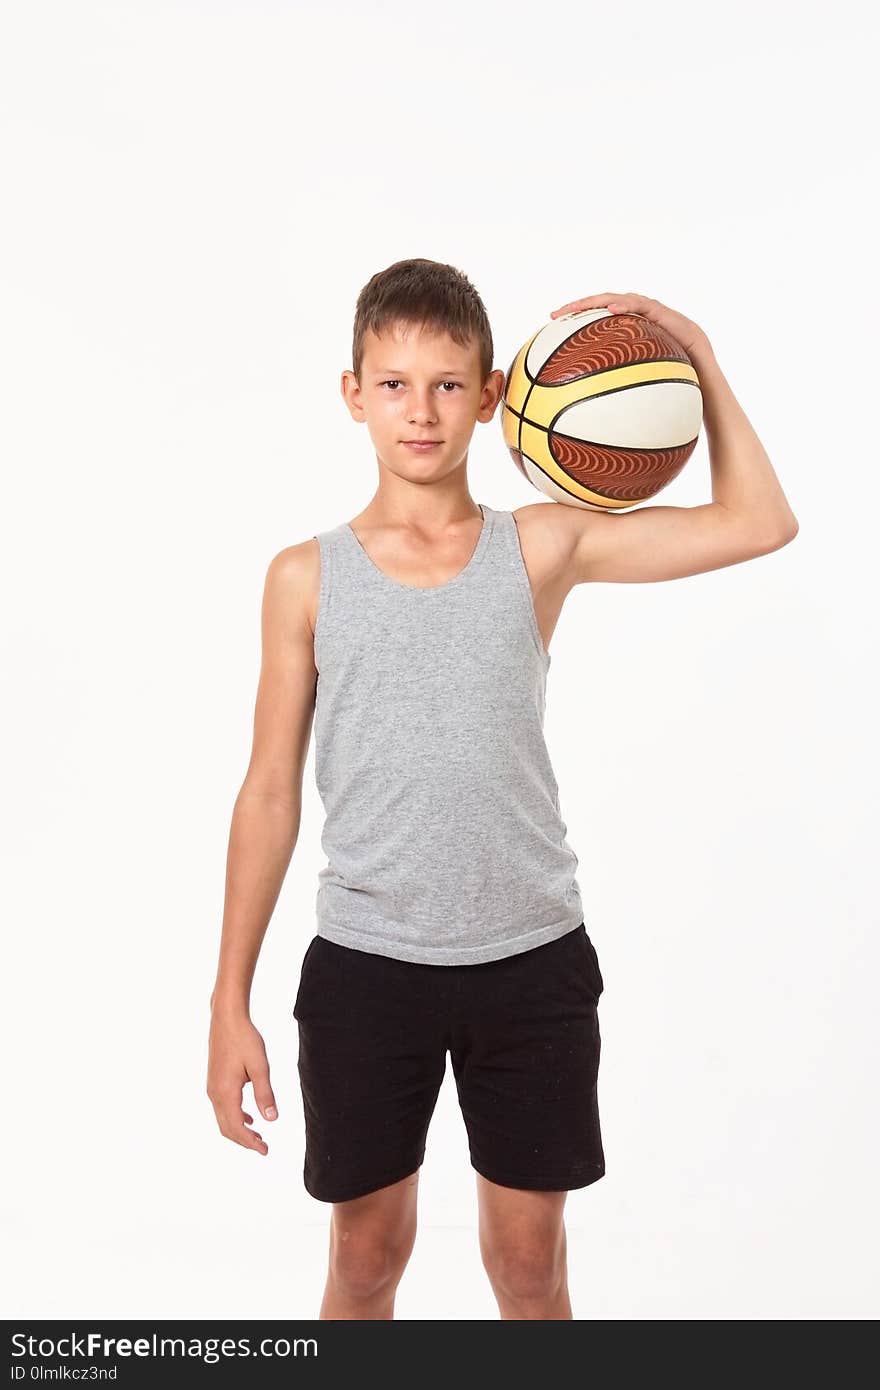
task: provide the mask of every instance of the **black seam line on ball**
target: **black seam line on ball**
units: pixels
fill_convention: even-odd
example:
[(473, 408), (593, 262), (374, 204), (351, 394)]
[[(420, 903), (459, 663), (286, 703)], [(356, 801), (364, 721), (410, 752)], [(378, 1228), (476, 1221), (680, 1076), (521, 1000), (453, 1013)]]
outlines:
[[(633, 366), (643, 366), (666, 363), (675, 366), (694, 369), (692, 362), (666, 356), (665, 357), (647, 358), (632, 362), (622, 362), (588, 371), (572, 377), (566, 382), (542, 382), (531, 374), (523, 361), (523, 374), (532, 386), (539, 385), (546, 389), (551, 390), (566, 386), (577, 380), (592, 380), (610, 372)], [(698, 384), (686, 379), (686, 384), (694, 385)], [(679, 378), (669, 378), (669, 380), (676, 380)], [(652, 383), (636, 383), (640, 385)], [(616, 389), (630, 389), (624, 387)]]
[[(518, 432), (517, 447), (520, 453), (525, 453), (522, 444), (523, 423), (527, 423), (534, 429), (547, 433), (554, 431), (556, 423), (566, 412), (582, 402), (574, 401), (563, 407), (552, 419), (548, 427), (527, 418), (526, 407), (533, 388), (530, 387), (525, 399), (522, 411), (518, 411), (505, 400), (502, 405), (518, 419)], [(643, 382), (620, 386), (591, 394), (589, 400), (597, 399), (624, 391), (639, 389), (647, 386), (663, 384), (683, 384), (696, 387), (696, 383), (685, 381), (675, 378), (664, 378), (654, 382)], [(657, 449), (682, 448), (691, 443), (695, 444), (699, 438), (699, 434), (691, 440), (679, 445), (646, 447), (646, 451), (651, 452)], [(602, 445), (608, 448), (631, 448), (637, 452), (639, 446), (624, 446)], [(565, 435), (565, 437), (575, 440), (577, 437)]]
[(522, 360), (522, 366), (523, 372), (529, 384), (523, 403), (522, 412), (519, 416), (518, 437), (518, 446), (520, 454), (523, 454), (522, 443), (522, 430), (526, 407), (536, 381), (527, 369), (528, 356), (534, 344), (542, 330), (538, 330), (523, 351)]
[[(648, 382), (646, 381), (619, 385), (605, 390), (591, 393), (581, 401), (573, 401), (562, 407), (554, 418), (555, 421), (564, 413), (576, 405), (622, 392), (646, 388), (663, 384), (680, 384), (699, 390), (698, 383), (674, 377), (667, 377)], [(522, 422), (525, 421), (537, 429), (549, 428), (527, 418), (526, 407), (534, 386), (530, 387), (523, 404), (522, 410), (518, 410), (505, 400), (503, 405)], [(551, 390), (557, 388), (544, 386), (543, 389)]]

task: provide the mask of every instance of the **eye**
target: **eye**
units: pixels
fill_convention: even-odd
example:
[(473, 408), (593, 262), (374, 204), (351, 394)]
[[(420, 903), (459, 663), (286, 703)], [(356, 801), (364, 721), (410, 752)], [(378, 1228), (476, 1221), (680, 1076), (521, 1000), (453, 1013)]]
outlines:
[[(445, 381), (440, 384), (443, 386), (452, 386), (453, 392), (442, 392), (445, 394), (452, 394), (456, 390), (463, 389), (462, 384), (452, 381)], [(383, 387), (392, 387), (400, 385), (399, 379), (386, 379), (379, 384)]]

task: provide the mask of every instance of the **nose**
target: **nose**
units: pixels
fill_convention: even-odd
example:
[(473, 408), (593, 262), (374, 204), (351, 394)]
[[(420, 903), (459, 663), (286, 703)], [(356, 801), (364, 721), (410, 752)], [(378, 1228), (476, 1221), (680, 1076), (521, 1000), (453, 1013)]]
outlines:
[(408, 413), (408, 418), (411, 424), (423, 424), (430, 423), (436, 420), (436, 413), (431, 401), (430, 393), (428, 389), (420, 392), (415, 389), (411, 392)]

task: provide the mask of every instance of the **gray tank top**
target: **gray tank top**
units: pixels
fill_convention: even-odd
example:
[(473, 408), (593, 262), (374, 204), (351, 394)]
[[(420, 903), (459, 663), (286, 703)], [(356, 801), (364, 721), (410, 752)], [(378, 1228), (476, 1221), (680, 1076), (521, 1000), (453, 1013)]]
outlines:
[(481, 505), (483, 526), (474, 554), (462, 571), (443, 585), (421, 588), (395, 580), (376, 567), (347, 522), (319, 534), (322, 574), (314, 641), (318, 679), (314, 722), (316, 783), (326, 814), (321, 843), (329, 863), (319, 873), (316, 933), (340, 945), (413, 962), (450, 965), (486, 962), (528, 950), (567, 934), (584, 920), (576, 873), (578, 858), (567, 843), (558, 790), (543, 733), (546, 679), (551, 660), (540, 635), (513, 514)]

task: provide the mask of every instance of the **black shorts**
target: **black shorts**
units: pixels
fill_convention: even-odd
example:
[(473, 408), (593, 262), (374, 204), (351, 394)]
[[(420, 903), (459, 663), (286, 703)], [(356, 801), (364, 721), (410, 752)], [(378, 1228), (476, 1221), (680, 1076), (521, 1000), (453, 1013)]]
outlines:
[(585, 1187), (605, 1172), (597, 1099), (600, 1038), (597, 1009), (603, 983), (596, 952), (582, 923), (558, 939), (512, 956), (479, 964), (445, 966), (410, 962), (342, 946), (315, 935), (305, 953), (293, 1014), (300, 1030), (298, 1064), (304, 1108), (306, 1144), (303, 1176), (306, 1189), (316, 1199), (332, 1203), (353, 1199), (399, 1180), (416, 1170), (424, 1159), (428, 1127), (443, 1080), (448, 1049), (469, 1142), (471, 1165), (488, 1179), (504, 1186), (535, 1190), (563, 1190)]

